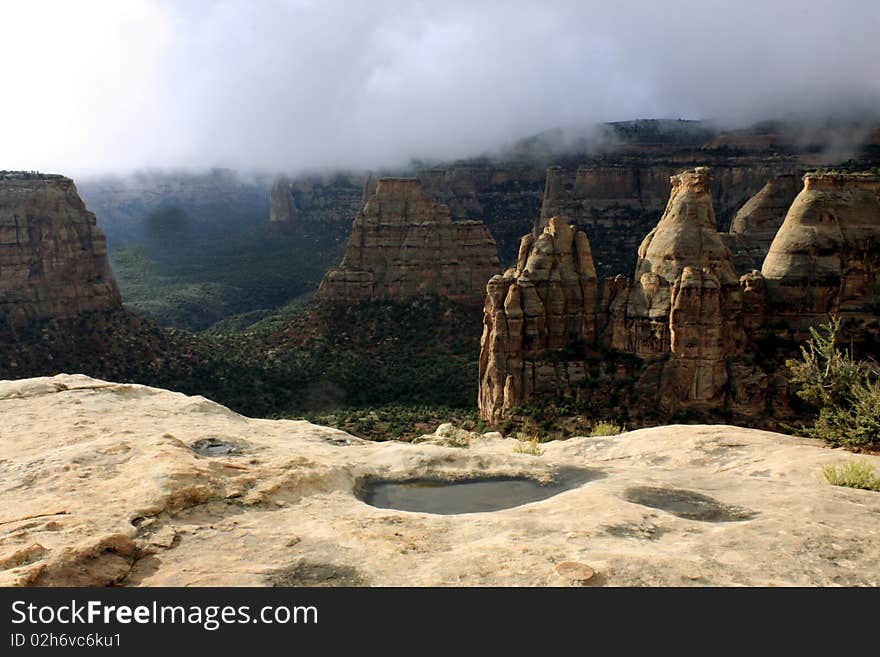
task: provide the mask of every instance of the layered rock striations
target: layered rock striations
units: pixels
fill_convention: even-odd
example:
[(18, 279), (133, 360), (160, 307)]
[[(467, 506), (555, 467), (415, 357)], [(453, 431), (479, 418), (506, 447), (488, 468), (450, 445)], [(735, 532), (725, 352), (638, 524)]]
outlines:
[(482, 303), (486, 281), (500, 269), (495, 242), (486, 228), (480, 221), (453, 221), (448, 207), (433, 200), (423, 189), (418, 179), (400, 178), (383, 178), (376, 181), (374, 190), (369, 180), (365, 193), (368, 197), (354, 222), (344, 257), (340, 266), (327, 272), (316, 295), (317, 300), (338, 303), (353, 303), (369, 300), (403, 300), (427, 294), (434, 294), (474, 306)]
[(529, 234), (523, 237), (516, 267), (494, 277), (488, 282), (481, 343), (479, 404), (483, 417), (493, 421), (512, 409), (536, 399), (573, 396), (573, 388), (585, 380), (584, 364), (548, 358), (549, 353), (565, 349), (573, 344), (596, 341), (597, 280), (589, 242), (585, 233), (556, 218), (551, 218), (540, 235)]
[(121, 307), (121, 296), (108, 262), (104, 235), (97, 226), (95, 215), (88, 211), (78, 194), (73, 181), (63, 176), (16, 172), (0, 172), (0, 319), (13, 327), (37, 319), (69, 317), (85, 312)]
[(777, 232), (781, 226), (788, 210), (801, 188), (800, 178), (794, 174), (783, 174), (770, 179), (761, 190), (747, 201), (733, 217), (729, 233), (724, 237), (734, 256), (734, 261), (738, 271), (749, 271), (753, 269), (759, 269)]
[(784, 325), (795, 338), (807, 335), (808, 328), (827, 321), (830, 314), (839, 314), (849, 326), (852, 337), (863, 339), (867, 330), (877, 334), (877, 314), (880, 309), (880, 176), (867, 174), (811, 173), (804, 176), (804, 187), (792, 204), (781, 227), (773, 240), (761, 271), (767, 283), (767, 312), (780, 326)]

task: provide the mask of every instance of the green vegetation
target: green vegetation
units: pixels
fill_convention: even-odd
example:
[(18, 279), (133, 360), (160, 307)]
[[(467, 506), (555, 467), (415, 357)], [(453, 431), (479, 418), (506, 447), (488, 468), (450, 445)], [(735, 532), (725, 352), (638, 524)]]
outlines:
[(517, 453), (526, 454), (534, 456), (541, 456), (545, 452), (539, 446), (540, 442), (538, 436), (534, 436), (526, 440), (519, 438), (517, 444), (514, 448), (514, 452)]
[(833, 485), (875, 491), (880, 491), (880, 478), (876, 474), (873, 467), (865, 461), (853, 460), (839, 466), (827, 465), (823, 469), (827, 481)]
[[(477, 430), (474, 410), (435, 405), (382, 405), (332, 410), (328, 412), (307, 412), (294, 417), (308, 420), (314, 423), (337, 428), (362, 438), (381, 441), (392, 439), (396, 440), (411, 441), (420, 436), (433, 433), (440, 424), (447, 422), (455, 422), (457, 431), (462, 435), (471, 430)], [(292, 417), (288, 413), (283, 417)]]
[(235, 316), (256, 312), (263, 313), (250, 319), (257, 321), (283, 305), (316, 289), (329, 264), (339, 261), (344, 243), (327, 227), (317, 227), (306, 234), (283, 227), (265, 225), (247, 226), (229, 226), (225, 231), (199, 225), (178, 208), (171, 206), (154, 211), (144, 219), (144, 235), (140, 242), (110, 249), (110, 261), (128, 308), (163, 326), (199, 331)]
[(600, 421), (594, 425), (590, 434), (591, 437), (597, 437), (617, 435), (625, 431), (625, 427), (616, 424), (612, 422), (604, 421)]
[(823, 440), (832, 445), (860, 449), (880, 447), (880, 375), (875, 362), (855, 359), (851, 349), (841, 348), (836, 344), (841, 325), (840, 319), (834, 316), (830, 323), (822, 325), (819, 330), (811, 328), (811, 337), (805, 346), (801, 346), (801, 360), (791, 359), (785, 362), (791, 373), (791, 381), (798, 388), (797, 395), (817, 409), (818, 415), (812, 427), (803, 429), (804, 434)]

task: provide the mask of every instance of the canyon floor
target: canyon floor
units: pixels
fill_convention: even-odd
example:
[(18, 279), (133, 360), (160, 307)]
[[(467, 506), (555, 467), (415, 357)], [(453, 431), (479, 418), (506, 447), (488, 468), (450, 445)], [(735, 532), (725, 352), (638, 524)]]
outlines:
[[(728, 426), (666, 426), (600, 438), (579, 437), (542, 445), (542, 456), (514, 452), (519, 442), (496, 434), (464, 434), (446, 429), (418, 444), (366, 442), (339, 431), (304, 422), (248, 419), (208, 400), (143, 386), (109, 383), (79, 375), (0, 382), (0, 585), (236, 586), (241, 585), (414, 585), (623, 586), (682, 585), (880, 585), (880, 493), (830, 486), (823, 477), (822, 466), (851, 460), (855, 456), (802, 438)], [(499, 511), (452, 515), (438, 515), (374, 507), (359, 499), (365, 481), (422, 478), (456, 480), (525, 477), (539, 481), (564, 481), (571, 471), (587, 482), (543, 500)], [(880, 456), (857, 456), (879, 466)], [(470, 442), (468, 447), (446, 446), (451, 442)]]

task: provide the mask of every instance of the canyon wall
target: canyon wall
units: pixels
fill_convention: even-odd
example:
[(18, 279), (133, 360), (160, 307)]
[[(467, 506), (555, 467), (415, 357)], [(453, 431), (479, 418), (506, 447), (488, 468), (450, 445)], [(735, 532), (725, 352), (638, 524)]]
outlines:
[(121, 307), (121, 297), (107, 259), (106, 243), (102, 231), (97, 227), (95, 215), (87, 210), (72, 180), (62, 176), (17, 172), (0, 172), (0, 320), (14, 326), (36, 319), (70, 317), (83, 312)]
[(365, 192), (368, 198), (354, 221), (344, 257), (340, 266), (327, 272), (316, 295), (316, 300), (335, 303), (354, 303), (367, 300), (402, 300), (431, 293), (474, 306), (482, 304), (486, 281), (501, 268), (495, 243), (485, 225), (477, 221), (453, 221), (448, 207), (432, 199), (423, 189), (417, 178), (382, 178), (374, 183), (368, 179)]

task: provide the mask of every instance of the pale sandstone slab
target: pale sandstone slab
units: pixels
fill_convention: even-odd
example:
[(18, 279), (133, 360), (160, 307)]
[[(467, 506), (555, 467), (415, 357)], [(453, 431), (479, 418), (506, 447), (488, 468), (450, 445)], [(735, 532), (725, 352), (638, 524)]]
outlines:
[[(853, 455), (785, 435), (725, 426), (668, 426), (598, 439), (580, 438), (544, 445), (543, 457), (514, 453), (515, 440), (474, 440), (469, 448), (365, 442), (338, 431), (302, 422), (247, 419), (202, 398), (139, 386), (109, 384), (78, 375), (0, 384), (0, 580), (2, 584), (248, 585), (287, 584), (409, 585), (567, 585), (595, 570), (589, 585), (880, 585), (880, 494), (829, 486), (822, 476), (822, 465), (850, 460)], [(590, 483), (539, 502), (497, 512), (439, 516), (370, 507), (354, 495), (355, 484), (365, 477), (405, 478), (525, 475), (543, 479), (569, 467), (588, 468), (596, 475)], [(740, 520), (695, 521), (650, 505), (654, 495), (660, 505), (691, 498)], [(207, 438), (237, 446), (237, 453), (212, 457), (200, 456), (188, 446)], [(880, 457), (859, 456), (866, 460), (880, 466)]]

